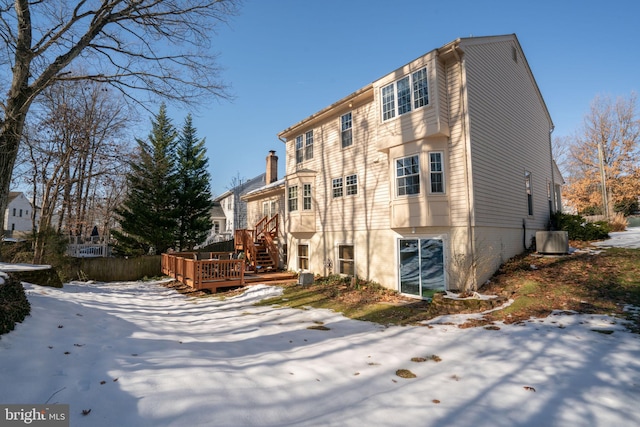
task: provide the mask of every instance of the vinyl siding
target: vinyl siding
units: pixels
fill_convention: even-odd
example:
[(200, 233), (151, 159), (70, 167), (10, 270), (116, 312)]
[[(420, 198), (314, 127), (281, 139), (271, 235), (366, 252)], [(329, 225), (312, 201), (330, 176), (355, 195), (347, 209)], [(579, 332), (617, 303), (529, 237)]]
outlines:
[[(432, 51), (353, 94), (358, 101), (351, 105), (348, 97), (306, 119), (282, 133), (287, 135), (286, 147), (287, 185), (300, 185), (306, 179), (312, 179), (313, 205), (313, 227), (297, 222), (303, 213), (288, 214), (288, 227), (289, 269), (297, 269), (297, 245), (309, 244), (309, 271), (324, 275), (337, 272), (337, 245), (344, 244), (354, 245), (356, 275), (376, 281), (389, 288), (398, 289), (397, 240), (402, 237), (441, 236), (445, 242), (445, 266), (448, 288), (457, 289), (471, 282), (483, 284), (502, 262), (524, 250), (537, 229), (545, 228), (548, 218), (547, 182), (551, 179), (549, 136), (551, 122), (515, 35), (494, 37), (461, 39), (436, 51)], [(379, 89), (423, 67), (428, 67), (429, 105), (383, 122)], [(420, 195), (396, 197), (395, 159), (415, 154), (420, 156)], [(445, 170), (445, 194), (429, 194), (429, 151), (442, 151)], [(295, 161), (295, 136), (314, 131), (314, 157), (297, 165)], [(358, 194), (332, 198), (332, 180), (355, 174), (358, 178)], [(350, 111), (353, 115), (353, 146), (342, 149), (340, 135), (340, 116)], [(532, 172), (534, 215), (528, 216), (524, 171)], [(458, 42), (463, 63), (458, 61), (455, 49)], [(512, 46), (517, 49), (518, 61), (512, 59)], [(303, 201), (299, 192), (299, 207)]]
[[(376, 118), (371, 102), (351, 110), (345, 109), (314, 127), (314, 158), (301, 163), (304, 169), (315, 172), (315, 178), (312, 183), (313, 203), (313, 210), (315, 218), (315, 231), (320, 232), (350, 230), (366, 230), (385, 229), (389, 227), (389, 182), (386, 170), (386, 156), (376, 150), (372, 122)], [(342, 148), (340, 133), (340, 115), (352, 111), (353, 127), (353, 143), (350, 147)], [(357, 175), (357, 195), (346, 195), (346, 176)], [(344, 196), (333, 199), (332, 181), (337, 178), (343, 178)], [(295, 151), (295, 138), (287, 142), (288, 152)], [(290, 232), (297, 232), (293, 223)], [(295, 170), (290, 170), (291, 177), (295, 176)], [(295, 185), (292, 177), (288, 181)]]
[[(446, 136), (449, 132), (446, 114), (446, 91), (443, 82), (443, 67), (435, 59), (435, 53), (431, 52), (382, 78), (373, 84), (376, 101), (375, 105), (376, 109), (373, 123), (377, 125), (377, 147), (381, 152), (408, 142), (435, 136)], [(420, 69), (427, 66), (429, 98), (429, 104), (407, 113), (382, 122), (382, 111), (380, 91), (384, 87)], [(440, 105), (441, 100), (445, 101)]]
[(473, 224), (473, 219), (470, 215), (469, 210), (470, 189), (468, 182), (468, 170), (469, 162), (465, 123), (466, 117), (466, 105), (463, 101), (462, 88), (462, 76), (460, 64), (456, 61), (452, 61), (445, 64), (446, 76), (448, 118), (451, 134), (449, 141), (449, 175), (448, 173), (450, 205), (451, 210), (450, 214), (452, 226), (468, 226)]
[[(521, 228), (523, 218), (529, 227), (542, 229), (546, 226), (549, 216), (547, 193), (547, 182), (551, 180), (551, 166), (549, 140), (550, 123), (523, 55), (514, 39), (496, 42), (477, 44), (461, 44), (464, 55), (467, 85), (471, 146), (475, 225), (482, 226), (513, 227)], [(534, 215), (528, 216), (524, 171), (531, 171), (533, 180), (532, 186)], [(512, 47), (517, 49), (518, 61), (512, 59)]]

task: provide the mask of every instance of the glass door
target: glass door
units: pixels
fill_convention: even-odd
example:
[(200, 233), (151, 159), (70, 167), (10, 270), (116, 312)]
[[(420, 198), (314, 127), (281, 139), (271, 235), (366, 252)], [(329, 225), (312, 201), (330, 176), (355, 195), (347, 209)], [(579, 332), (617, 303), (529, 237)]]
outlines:
[(398, 246), (399, 254), (399, 266), (400, 292), (402, 293), (424, 297), (430, 297), (434, 291), (440, 291), (445, 289), (444, 263), (443, 241), (440, 239), (401, 239)]

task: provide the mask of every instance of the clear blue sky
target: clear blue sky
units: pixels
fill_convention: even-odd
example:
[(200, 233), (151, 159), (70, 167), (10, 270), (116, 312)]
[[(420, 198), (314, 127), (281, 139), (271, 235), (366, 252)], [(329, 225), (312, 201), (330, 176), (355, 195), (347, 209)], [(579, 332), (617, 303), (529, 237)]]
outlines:
[[(228, 26), (220, 28), (211, 48), (219, 54), (219, 65), (224, 68), (221, 78), (230, 84), (235, 100), (207, 103), (192, 113), (199, 136), (206, 138), (213, 192), (217, 195), (227, 190), (233, 177), (251, 178), (263, 172), (268, 151), (276, 150), (280, 158), (279, 178), (284, 174), (284, 145), (276, 136), (279, 132), (414, 59), (459, 37), (517, 34), (556, 127), (554, 136), (571, 135), (580, 127), (595, 95), (627, 96), (633, 91), (640, 92), (640, 0), (461, 0), (454, 2), (417, 0), (245, 0), (239, 15), (231, 18)], [(181, 125), (186, 109), (168, 110), (176, 125)]]

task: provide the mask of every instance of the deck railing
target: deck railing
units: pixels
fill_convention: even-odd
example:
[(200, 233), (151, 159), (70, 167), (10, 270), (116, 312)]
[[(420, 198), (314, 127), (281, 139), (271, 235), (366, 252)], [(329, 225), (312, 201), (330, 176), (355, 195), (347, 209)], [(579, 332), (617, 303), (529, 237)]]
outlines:
[[(209, 252), (203, 253), (186, 252), (184, 253), (162, 254), (162, 273), (169, 276), (195, 289), (215, 289), (219, 287), (232, 286), (240, 286), (244, 285), (245, 261), (242, 259), (215, 259), (222, 257), (222, 253), (218, 254)], [(229, 258), (227, 253), (223, 253)]]

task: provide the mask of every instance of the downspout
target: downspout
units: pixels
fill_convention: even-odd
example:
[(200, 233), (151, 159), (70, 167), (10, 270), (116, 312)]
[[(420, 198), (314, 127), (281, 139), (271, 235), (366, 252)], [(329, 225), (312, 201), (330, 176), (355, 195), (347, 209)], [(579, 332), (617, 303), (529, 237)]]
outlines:
[[(469, 168), (469, 146), (470, 136), (468, 135), (467, 122), (468, 111), (466, 106), (464, 69), (461, 57), (457, 51), (458, 46), (457, 44), (452, 47), (452, 52), (459, 66), (460, 82), (460, 89), (459, 94), (460, 98), (461, 118), (462, 133), (464, 140), (464, 152), (465, 174), (465, 180), (467, 184), (467, 210), (468, 232), (468, 239), (471, 261), (470, 269), (472, 267), (476, 258), (475, 251), (475, 233), (472, 221), (471, 186)], [(473, 277), (472, 287), (477, 290), (477, 271), (474, 269), (472, 277)]]
[(551, 183), (550, 196), (552, 200), (551, 203), (551, 210), (550, 215), (557, 211), (556, 196), (555, 177), (554, 158), (553, 153), (552, 136), (551, 136), (554, 130), (554, 126), (552, 124), (549, 131), (549, 143), (550, 153), (551, 175)]

